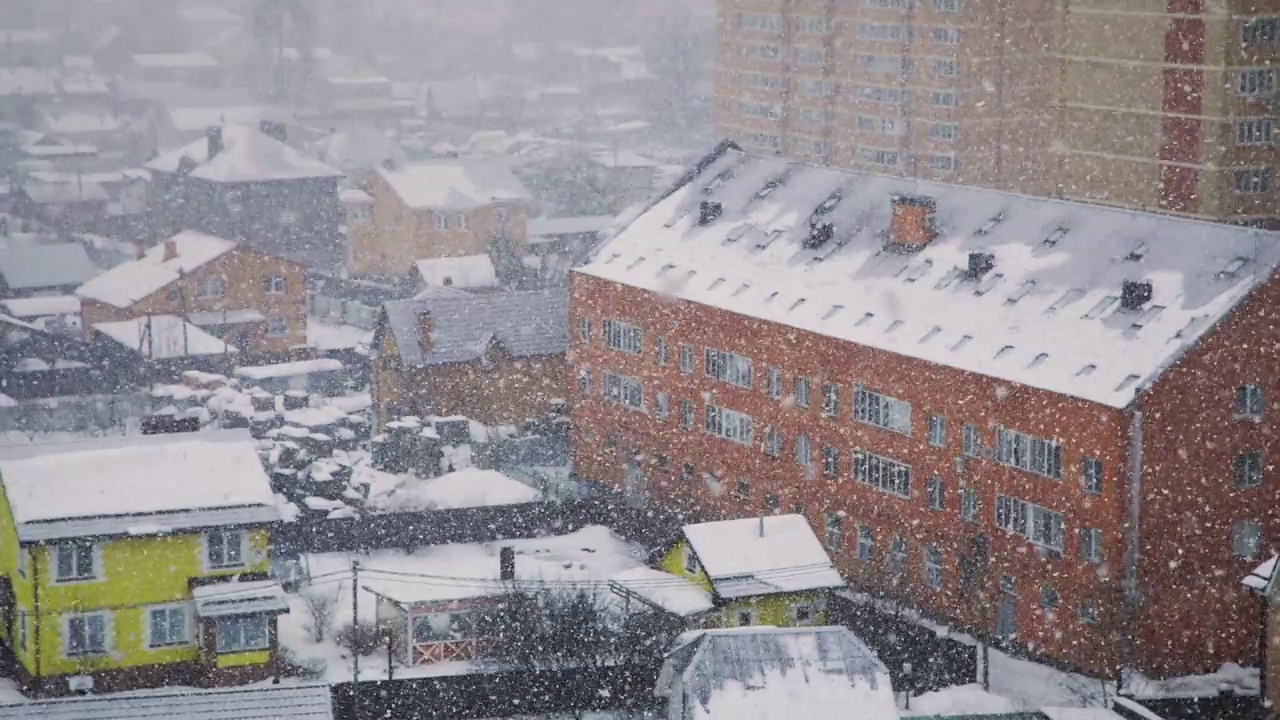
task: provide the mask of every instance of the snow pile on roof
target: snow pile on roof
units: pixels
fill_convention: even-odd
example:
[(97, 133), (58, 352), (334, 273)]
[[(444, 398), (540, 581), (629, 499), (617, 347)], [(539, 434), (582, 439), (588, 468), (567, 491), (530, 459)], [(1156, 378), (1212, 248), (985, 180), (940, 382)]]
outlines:
[(20, 319), (47, 316), (69, 314), (77, 314), (81, 311), (79, 298), (72, 296), (36, 296), (38, 297), (9, 299), (0, 301), (0, 305), (6, 314)]
[(207, 138), (201, 138), (181, 148), (163, 154), (146, 164), (146, 169), (173, 174), (178, 173), (184, 158), (196, 164), (189, 176), (213, 182), (237, 183), (329, 178), (342, 177), (342, 172), (320, 161), (308, 157), (299, 151), (264, 133), (257, 127), (232, 125), (221, 128), (223, 147), (213, 158), (209, 159), (209, 143)]
[(618, 574), (610, 579), (610, 584), (618, 589), (638, 596), (641, 600), (680, 617), (688, 617), (712, 610), (714, 606), (710, 594), (701, 587), (687, 579), (648, 567), (637, 567)]
[(358, 188), (344, 188), (339, 193), (339, 201), (345, 204), (373, 204), (376, 200), (367, 192)]
[(334, 424), (343, 420), (347, 417), (347, 413), (337, 408), (329, 406), (302, 408), (286, 411), (283, 416), (284, 421), (289, 424), (307, 428), (319, 427)]
[(689, 632), (678, 639), (660, 674), (655, 693), (695, 720), (776, 720), (787, 716), (813, 720), (839, 720), (850, 717), (851, 709), (861, 720), (895, 720), (899, 716), (888, 670), (863, 642), (844, 627), (793, 628), (751, 627)]
[(251, 380), (261, 380), (275, 378), (288, 377), (323, 372), (335, 372), (344, 369), (341, 361), (329, 358), (316, 359), (274, 364), (270, 365), (238, 367), (232, 372), (235, 377)]
[(1013, 702), (1006, 698), (987, 692), (979, 684), (969, 684), (945, 688), (940, 690), (929, 692), (913, 697), (910, 702), (910, 710), (901, 712), (904, 717), (919, 716), (959, 716), (1012, 713), (1018, 709)]
[(608, 215), (598, 216), (580, 216), (556, 218), (530, 218), (527, 223), (527, 232), (530, 237), (542, 237), (562, 235), (596, 233), (609, 228), (614, 221), (614, 216)]
[(456, 287), (464, 289), (485, 288), (498, 286), (497, 272), (489, 255), (471, 255), (469, 256), (437, 258), (418, 260), (415, 265), (422, 283), (429, 286)]
[(1270, 558), (1259, 565), (1248, 575), (1241, 580), (1242, 584), (1251, 589), (1261, 591), (1266, 591), (1270, 586), (1272, 581), (1275, 576), (1275, 569), (1278, 561), (1280, 561), (1280, 555), (1272, 555)]
[(467, 468), (429, 479), (407, 478), (386, 494), (370, 498), (368, 507), (373, 511), (388, 513), (454, 509), (533, 503), (541, 500), (541, 492), (497, 471)]
[[(860, 173), (747, 155), (730, 148), (708, 157), (698, 173), (655, 204), (601, 249), (580, 273), (885, 351), (1122, 408), (1273, 272), (1280, 263), (1280, 234), (1256, 229), (924, 181)], [(915, 253), (885, 248), (894, 194), (923, 196), (936, 202), (936, 239)], [(1121, 306), (1124, 281), (1150, 281), (1152, 298), (1133, 310)], [(984, 272), (969, 273), (973, 253), (989, 253), (994, 266)], [(721, 215), (705, 225), (699, 223), (702, 202), (720, 203)], [(829, 241), (809, 242), (814, 225), (832, 228)]]
[(482, 159), (469, 158), (465, 159), (439, 159), (398, 165), (391, 169), (379, 165), (378, 173), (409, 208), (469, 209), (497, 203), (530, 201), (532, 197), (528, 190), (507, 166), (499, 163)]
[(687, 525), (683, 532), (718, 595), (727, 598), (841, 587), (845, 584), (804, 516), (790, 513), (785, 515), (738, 519)]
[[(80, 286), (76, 292), (79, 297), (93, 299), (121, 308), (127, 308), (177, 280), (182, 274), (191, 272), (232, 250), (237, 245), (233, 242), (191, 231), (183, 231), (147, 251), (142, 258), (116, 266)], [(177, 251), (173, 259), (165, 260), (166, 245)]]
[(1154, 698), (1175, 696), (1188, 697), (1212, 697), (1224, 692), (1229, 692), (1239, 695), (1258, 695), (1260, 686), (1259, 668), (1253, 667), (1243, 667), (1234, 663), (1224, 663), (1213, 673), (1156, 679), (1148, 678), (1137, 672), (1126, 673), (1125, 686), (1121, 689), (1127, 696), (1135, 698)]
[(0, 273), (9, 289), (24, 289), (47, 288), (79, 284), (97, 275), (100, 271), (90, 260), (83, 246), (78, 243), (60, 243), (45, 245), (15, 246), (0, 250)]
[(153, 360), (237, 352), (237, 348), (174, 315), (152, 315), (125, 320), (93, 324), (92, 328), (112, 340)]

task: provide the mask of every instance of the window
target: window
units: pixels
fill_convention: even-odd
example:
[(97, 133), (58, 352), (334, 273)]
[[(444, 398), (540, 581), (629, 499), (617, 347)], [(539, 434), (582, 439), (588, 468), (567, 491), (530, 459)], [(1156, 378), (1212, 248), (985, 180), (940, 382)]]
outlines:
[(1080, 531), (1079, 536), (1079, 555), (1081, 560), (1096, 563), (1101, 562), (1103, 556), (1102, 551), (1102, 543), (1101, 530), (1096, 528), (1085, 528)]
[(821, 34), (830, 33), (832, 28), (831, 21), (824, 17), (820, 16), (807, 15), (795, 18), (795, 27), (797, 32), (803, 34)]
[(924, 579), (927, 586), (934, 589), (941, 588), (943, 582), (942, 555), (936, 546), (929, 544), (924, 547), (923, 557), (924, 565)]
[(578, 324), (580, 339), (584, 342), (589, 343), (591, 340), (591, 321), (586, 318), (580, 319)]
[(1250, 97), (1269, 96), (1275, 93), (1275, 70), (1271, 68), (1251, 68), (1241, 70), (1238, 77), (1237, 88), (1238, 92), (1241, 96)]
[(780, 497), (776, 494), (770, 493), (763, 496), (763, 506), (766, 513), (772, 515), (778, 515), (780, 512), (781, 502)]
[(862, 162), (881, 166), (892, 167), (896, 167), (899, 163), (900, 155), (897, 150), (871, 147), (860, 147), (856, 149), (856, 155), (855, 159)]
[(772, 399), (779, 399), (782, 395), (782, 375), (780, 369), (772, 367), (768, 369), (767, 379), (768, 377), (768, 397)]
[(963, 444), (962, 452), (965, 456), (972, 457), (981, 457), (982, 443), (981, 433), (975, 425), (967, 424), (963, 428), (962, 438)]
[(19, 547), (18, 552), (18, 559), (17, 571), (20, 577), (27, 577), (27, 567), (29, 551), (26, 547)]
[(437, 229), (443, 231), (450, 230), (450, 224), (449, 215), (442, 213), (437, 213), (436, 215)]
[(903, 24), (879, 23), (859, 23), (855, 29), (855, 37), (860, 40), (902, 41), (909, 37), (909, 28)]
[(694, 409), (693, 402), (688, 400), (680, 400), (680, 406), (681, 426), (685, 429), (692, 429), (694, 422)]
[(220, 618), (216, 621), (216, 651), (221, 654), (269, 649), (268, 617), (264, 615), (246, 615)]
[(1050, 585), (1042, 585), (1040, 589), (1040, 607), (1047, 610), (1056, 610), (1060, 604), (1060, 597), (1058, 591)]
[(826, 64), (828, 54), (825, 48), (821, 48), (799, 47), (796, 52), (796, 60), (799, 65), (816, 66), (822, 66)]
[(1078, 607), (1078, 618), (1080, 622), (1091, 625), (1099, 623), (1099, 609), (1097, 601), (1088, 601), (1081, 603)]
[(749, 102), (737, 102), (737, 108), (738, 114), (748, 117), (772, 120), (780, 120), (783, 112), (783, 106), (775, 103)]
[(839, 388), (836, 384), (826, 383), (823, 386), (823, 414), (832, 417), (837, 416), (839, 411)]
[(245, 552), (245, 534), (238, 530), (213, 530), (206, 534), (206, 553), (207, 567), (213, 569), (242, 567), (246, 565)]
[(929, 139), (937, 141), (953, 141), (957, 139), (959, 126), (955, 123), (931, 123), (929, 126)]
[(55, 582), (71, 582), (97, 579), (97, 556), (95, 544), (88, 542), (65, 542), (57, 545), (56, 554)]
[(273, 317), (268, 319), (267, 332), (267, 337), (282, 337), (289, 335), (289, 324), (287, 319), (280, 317)]
[(587, 369), (580, 369), (578, 374), (579, 378), (579, 387), (581, 392), (585, 395), (589, 395), (591, 391), (591, 371)]
[(782, 446), (782, 437), (775, 427), (770, 427), (766, 430), (764, 442), (764, 453), (771, 457), (780, 457)]
[(705, 371), (707, 375), (740, 387), (751, 388), (751, 360), (746, 357), (733, 353), (712, 348), (707, 348), (705, 352)]
[(801, 433), (796, 436), (794, 447), (794, 452), (796, 463), (807, 468), (812, 464), (811, 447), (810, 441), (806, 434)]
[(681, 470), (681, 480), (686, 483), (692, 481), (695, 473), (695, 469), (693, 465), (687, 463), (682, 465)]
[(28, 616), (26, 611), (19, 610), (17, 613), (15, 621), (17, 626), (17, 649), (21, 652), (25, 652), (28, 647)]
[(169, 606), (149, 609), (147, 614), (148, 628), (148, 647), (154, 648), (184, 645), (190, 643), (188, 612), (186, 606)]
[(839, 476), (838, 452), (835, 448), (828, 446), (822, 447), (823, 463), (823, 472), (825, 476), (832, 478)]
[(105, 612), (68, 616), (65, 621), (65, 657), (79, 657), (106, 653), (108, 649), (108, 616)]
[(806, 604), (797, 604), (792, 607), (792, 618), (795, 625), (800, 626), (808, 626), (813, 624), (815, 616), (813, 606)]
[(958, 98), (958, 93), (951, 91), (930, 91), (930, 104), (935, 107), (953, 108), (958, 107), (959, 103)]
[(1233, 553), (1236, 557), (1247, 560), (1254, 560), (1261, 544), (1262, 532), (1262, 527), (1260, 523), (1250, 520), (1242, 519), (1235, 522), (1232, 529), (1232, 545)]
[(741, 55), (745, 58), (763, 60), (775, 60), (780, 56), (781, 52), (780, 46), (775, 44), (746, 44), (741, 47)]
[(957, 64), (955, 58), (937, 58), (932, 61), (932, 71), (934, 76), (941, 77), (955, 77), (958, 73)]
[(939, 26), (931, 29), (930, 34), (930, 41), (935, 44), (954, 45), (960, 43), (960, 33), (957, 28), (949, 26)]
[(1026, 537), (1033, 544), (1061, 552), (1063, 548), (1064, 523), (1062, 514), (1019, 499), (1006, 496), (997, 496), (996, 523), (998, 527), (1008, 532)]
[(933, 476), (927, 479), (927, 493), (929, 506), (931, 510), (940, 511), (945, 509), (945, 489), (942, 479), (936, 476)]
[(836, 82), (832, 80), (827, 80), (816, 79), (812, 80), (805, 80), (800, 85), (800, 94), (804, 97), (828, 97), (837, 94), (838, 90), (838, 86)]
[(794, 384), (794, 395), (796, 405), (803, 408), (809, 407), (809, 393), (810, 383), (808, 378), (804, 377), (796, 377)]
[(266, 279), (266, 292), (269, 294), (284, 294), (286, 291), (286, 278), (283, 276), (276, 275), (270, 276)]
[(946, 418), (939, 416), (930, 416), (928, 430), (928, 441), (930, 446), (937, 447), (944, 447), (946, 443)]
[(605, 343), (609, 348), (633, 354), (640, 354), (642, 347), (642, 332), (640, 327), (614, 320), (604, 320)]
[(1008, 595), (1017, 595), (1016, 586), (1016, 581), (1014, 577), (1010, 575), (1001, 575), (999, 581), (999, 588), (1001, 593)]
[(175, 304), (180, 302), (182, 295), (181, 288), (175, 286), (168, 291), (167, 296), (167, 301), (171, 304)]
[(655, 416), (658, 421), (666, 421), (669, 416), (669, 399), (667, 393), (663, 392), (659, 392), (655, 394)]
[(772, 31), (781, 31), (785, 25), (781, 14), (771, 13), (744, 13), (738, 15), (737, 18), (739, 27), (745, 30)]
[(890, 572), (895, 575), (901, 575), (905, 573), (909, 554), (907, 540), (899, 535), (895, 535), (892, 539), (890, 548), (888, 568)]
[(1092, 494), (1100, 494), (1102, 491), (1102, 477), (1103, 473), (1101, 461), (1095, 458), (1089, 457), (1084, 457), (1081, 461), (1081, 483), (1085, 492)]
[(747, 627), (754, 624), (754, 613), (750, 610), (745, 609), (736, 611), (736, 625), (740, 627)]
[(933, 0), (934, 11), (942, 13), (956, 13), (960, 11), (961, 0)]
[(200, 298), (216, 298), (223, 296), (223, 283), (221, 277), (206, 277), (200, 283), (198, 293)]
[(816, 126), (825, 126), (831, 124), (832, 120), (832, 114), (825, 110), (818, 110), (805, 108), (800, 110), (800, 119), (804, 124)]
[(692, 575), (700, 573), (700, 566), (696, 555), (691, 546), (686, 544), (684, 548), (684, 561), (683, 563), (685, 572)]
[(870, 103), (895, 106), (904, 104), (910, 96), (910, 90), (904, 88), (873, 85), (856, 85), (853, 90), (853, 95), (856, 100), (860, 100)]
[(606, 399), (633, 409), (643, 409), (643, 390), (640, 381), (631, 377), (618, 375), (607, 372), (602, 373), (604, 395)]
[(1238, 145), (1270, 145), (1272, 141), (1274, 128), (1274, 118), (1244, 118), (1236, 120), (1236, 141)]
[(655, 342), (657, 358), (657, 361), (660, 366), (664, 366), (668, 364), (668, 348), (665, 339), (662, 337), (658, 337)]
[(861, 524), (858, 527), (858, 559), (863, 562), (870, 562), (874, 556), (874, 531), (869, 525)]
[(705, 426), (707, 432), (722, 438), (746, 445), (751, 444), (752, 434), (752, 417), (743, 413), (709, 404), (706, 409)]
[(1060, 480), (1062, 475), (1061, 460), (1061, 446), (1055, 441), (1047, 440), (999, 427), (997, 433), (998, 450), (997, 458), (1000, 463), (1019, 468), (1052, 479)]
[(786, 88), (786, 79), (778, 75), (759, 73), (741, 72), (737, 74), (738, 85), (744, 89), (755, 90), (761, 90), (780, 91)]
[(899, 118), (885, 118), (872, 116), (858, 115), (856, 119), (856, 127), (859, 132), (878, 135), (897, 136), (902, 134), (908, 123), (904, 122), (899, 122)]
[(692, 346), (680, 344), (680, 368), (682, 372), (689, 373), (693, 372), (694, 366), (694, 352)]
[(456, 215), (456, 227), (460, 230), (464, 231), (468, 229), (468, 215), (459, 213), (461, 214)]
[(842, 546), (842, 517), (837, 513), (824, 514), (823, 528), (824, 526), (824, 542), (827, 549), (834, 551), (839, 550)]
[(1239, 418), (1249, 418), (1256, 419), (1262, 416), (1264, 408), (1264, 401), (1263, 392), (1260, 386), (1253, 384), (1247, 384), (1237, 388), (1235, 400), (1234, 414)]
[(735, 495), (741, 500), (749, 500), (751, 496), (750, 487), (750, 482), (744, 479), (737, 482), (735, 488)]
[(886, 429), (910, 435), (911, 431), (911, 407), (909, 403), (889, 396), (869, 391), (859, 386), (854, 392), (854, 420)]
[(1280, 17), (1253, 17), (1241, 22), (1241, 45), (1248, 47), (1273, 47), (1280, 41)]
[(1260, 486), (1262, 479), (1262, 454), (1258, 451), (1250, 451), (1237, 455), (1233, 462), (1233, 466), (1235, 486), (1240, 489), (1245, 489)]
[(1269, 167), (1238, 170), (1234, 172), (1234, 185), (1236, 192), (1244, 194), (1257, 194), (1269, 192), (1273, 185), (1273, 170)]
[(961, 490), (960, 511), (962, 521), (972, 523), (977, 523), (980, 513), (980, 505), (979, 496), (977, 490), (973, 488), (966, 487)]
[(859, 482), (876, 487), (886, 492), (906, 498), (910, 496), (910, 488), (911, 470), (910, 466), (882, 457), (857, 450), (853, 455), (853, 463), (852, 470), (854, 478)]
[(954, 155), (950, 154), (931, 154), (927, 156), (926, 163), (929, 168), (942, 171), (954, 171), (956, 168), (956, 159)]

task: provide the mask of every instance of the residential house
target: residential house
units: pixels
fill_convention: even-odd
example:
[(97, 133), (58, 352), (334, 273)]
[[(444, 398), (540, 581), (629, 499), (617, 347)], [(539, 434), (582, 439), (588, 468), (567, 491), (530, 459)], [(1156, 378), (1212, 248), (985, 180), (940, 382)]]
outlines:
[(616, 219), (613, 215), (595, 215), (552, 218), (530, 218), (527, 223), (529, 248), (531, 253), (538, 255), (557, 253), (579, 254), (593, 248), (601, 233), (610, 228)]
[(212, 356), (227, 356), (238, 351), (236, 347), (177, 315), (159, 314), (114, 321), (97, 322), (84, 329), (91, 342), (110, 341), (143, 361), (174, 360)]
[(377, 427), (402, 415), (439, 416), (462, 415), (487, 424), (516, 424), (544, 415), (551, 400), (564, 397), (568, 380), (564, 355), (567, 346), (566, 293), (561, 289), (456, 296), (452, 293), (425, 299), (389, 302), (384, 305), (375, 328), (372, 349), (372, 396)]
[(337, 120), (358, 120), (368, 123), (385, 123), (393, 127), (399, 115), (413, 115), (395, 103), (392, 90), (394, 85), (390, 79), (376, 72), (355, 70), (316, 78), (312, 81), (311, 94), (312, 105), (326, 118)]
[(326, 685), (277, 685), (249, 689), (219, 690), (174, 689), (162, 692), (93, 696), (45, 700), (0, 705), (0, 713), (10, 720), (136, 720), (142, 717), (175, 715), (175, 708), (181, 708), (181, 718), (189, 720), (333, 720), (331, 689)]
[(16, 188), (14, 195), (14, 213), (20, 217), (37, 220), (65, 233), (100, 230), (111, 200), (110, 196), (100, 184), (79, 179), (73, 182), (49, 183), (28, 180)]
[(282, 588), (268, 577), (268, 526), (279, 518), (269, 480), (248, 437), (235, 432), (233, 441), (154, 439), (85, 450), (80, 442), (0, 460), (0, 578), (6, 610), (0, 637), (15, 659), (18, 684), (27, 692), (38, 696), (178, 685), (215, 686), (263, 680), (280, 670), (277, 666), (276, 615), (289, 611)]
[(186, 230), (146, 251), (142, 258), (115, 266), (75, 290), (82, 303), (82, 324), (86, 331), (101, 323), (168, 315), (181, 317), (244, 352), (285, 356), (292, 347), (306, 343), (306, 309), (305, 268), (294, 262), (266, 254), (250, 246)]
[[(134, 386), (136, 368), (131, 365), (129, 355), (106, 343), (91, 344), (81, 340), (78, 331), (72, 338), (69, 324), (64, 325), (48, 318), (35, 318), (33, 322), (26, 322), (7, 315), (0, 316), (0, 390), (8, 399), (19, 400), (74, 395), (100, 394), (106, 391), (123, 391)], [(6, 310), (9, 304), (44, 304), (46, 300), (60, 301), (61, 297), (6, 300)]]
[(821, 625), (826, 623), (829, 593), (846, 585), (803, 515), (789, 514), (736, 519), (685, 525), (679, 541), (661, 555), (658, 566), (664, 571), (692, 581), (710, 593), (719, 616), (709, 622), (708, 626), (735, 627), (759, 625), (790, 626)]
[(413, 272), (415, 262), (423, 259), (488, 254), (495, 244), (507, 248), (507, 254), (517, 258), (526, 254), (526, 218), (531, 195), (509, 168), (495, 161), (480, 159), (445, 159), (402, 164), (393, 161), (380, 166), (364, 187), (375, 198), (370, 223), (350, 226), (346, 263), (351, 275), (403, 278)]
[(666, 720), (775, 720), (780, 717), (797, 717), (815, 720), (835, 720), (852, 717), (868, 720), (896, 720), (899, 716), (888, 670), (864, 642), (844, 627), (783, 628), (763, 627), (748, 629), (690, 631), (679, 637), (666, 657), (654, 693), (666, 701)]
[(71, 293), (75, 288), (99, 274), (101, 270), (91, 262), (83, 246), (77, 243), (12, 245), (0, 250), (0, 296), (8, 298), (25, 298), (50, 295), (63, 295)]
[[(712, 517), (752, 517), (777, 507), (801, 513), (839, 543), (828, 543), (835, 564), (857, 589), (887, 595), (973, 633), (1034, 645), (1037, 653), (1100, 673), (1121, 663), (1154, 675), (1199, 673), (1229, 662), (1257, 665), (1256, 601), (1234, 585), (1280, 537), (1272, 442), (1280, 416), (1272, 407), (1279, 392), (1280, 235), (1263, 230), (749, 156), (727, 143), (701, 160), (685, 178), (570, 274), (574, 472), (660, 503)], [(1178, 563), (1143, 548), (1179, 547)], [(1215, 597), (1215, 612), (1204, 613), (1204, 597)]]
[(158, 141), (165, 147), (185, 146), (206, 137), (207, 130), (212, 127), (239, 126), (257, 127), (264, 121), (284, 125), (287, 133), (296, 127), (296, 120), (290, 111), (280, 107), (267, 105), (172, 106), (156, 116), (156, 130)]
[(223, 69), (215, 58), (207, 52), (198, 51), (182, 53), (139, 53), (133, 55), (129, 74), (135, 81), (154, 83), (180, 83), (193, 86), (218, 87), (223, 81)]
[(339, 226), (341, 218), (337, 184), (343, 173), (285, 144), (285, 130), (280, 124), (264, 123), (262, 127), (232, 126), (209, 128), (205, 138), (159, 156), (144, 167), (153, 171), (153, 200), (158, 223), (172, 231), (193, 230), (246, 242), (270, 253), (294, 259), (313, 267), (336, 268), (339, 263)]

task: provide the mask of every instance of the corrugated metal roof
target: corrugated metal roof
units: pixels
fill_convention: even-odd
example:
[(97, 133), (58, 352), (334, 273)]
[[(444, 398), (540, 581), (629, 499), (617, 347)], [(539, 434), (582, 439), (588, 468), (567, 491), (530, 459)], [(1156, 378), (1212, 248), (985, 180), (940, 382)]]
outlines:
[[(543, 290), (391, 302), (385, 305), (386, 318), (398, 346), (404, 365), (414, 367), (475, 361), (483, 356), (491, 341), (499, 344), (504, 351), (515, 357), (551, 355), (567, 352), (568, 343), (567, 312), (568, 299), (567, 288), (560, 287)], [(430, 313), (432, 327), (429, 352), (424, 355), (419, 336), (419, 319), (423, 313)]]
[(17, 527), (19, 540), (23, 543), (41, 543), (81, 537), (120, 536), (149, 536), (205, 528), (272, 523), (279, 519), (278, 511), (274, 507), (260, 506), (245, 506), (185, 511), (174, 513), (145, 514), (21, 523)]
[(247, 689), (165, 692), (128, 695), (112, 695), (0, 705), (0, 717), (12, 720), (333, 720), (331, 695), (327, 686), (309, 685)]

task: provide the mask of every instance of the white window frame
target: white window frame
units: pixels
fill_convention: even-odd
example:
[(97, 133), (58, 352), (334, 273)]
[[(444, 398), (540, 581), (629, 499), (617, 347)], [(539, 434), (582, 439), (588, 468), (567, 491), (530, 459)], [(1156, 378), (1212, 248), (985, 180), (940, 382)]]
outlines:
[(1054, 480), (1062, 480), (1062, 446), (1058, 441), (1041, 438), (1004, 427), (997, 427), (997, 461), (1004, 465), (1021, 469), (1039, 476)]
[(802, 408), (808, 408), (810, 403), (810, 381), (808, 377), (803, 376), (795, 377), (794, 386), (794, 397), (796, 405)]
[(693, 373), (695, 361), (694, 359), (694, 348), (690, 345), (681, 343), (679, 346), (680, 358), (680, 369), (682, 373)]
[(823, 458), (823, 475), (830, 478), (838, 477), (840, 473), (839, 462), (839, 452), (837, 448), (830, 446), (823, 446), (822, 450)]
[(910, 499), (912, 469), (910, 465), (882, 456), (859, 450), (854, 452), (851, 467), (851, 474), (856, 481), (862, 484), (871, 486), (889, 494), (904, 498)]
[(781, 370), (775, 367), (769, 367), (767, 374), (767, 392), (770, 399), (776, 400), (782, 398), (782, 374)]
[(782, 436), (775, 427), (769, 426), (766, 430), (764, 437), (763, 450), (766, 455), (770, 457), (777, 458), (781, 456), (782, 444)]
[(660, 336), (655, 339), (656, 358), (658, 366), (666, 366), (669, 361), (669, 350), (666, 342), (665, 337)]
[(932, 447), (945, 447), (946, 443), (947, 422), (945, 417), (934, 415), (929, 416), (928, 435), (928, 444)]
[[(113, 626), (112, 617), (109, 611), (98, 611), (63, 614), (61, 626), (62, 646), (62, 657), (71, 659), (78, 658), (99, 657), (111, 652), (114, 646), (113, 639)], [(86, 639), (88, 634), (88, 623), (94, 618), (102, 618), (102, 647), (82, 652), (72, 652), (72, 623), (77, 620), (82, 620), (86, 623), (85, 627)]]
[(442, 212), (436, 212), (436, 226), (438, 231), (446, 231), (450, 230), (449, 214)]
[(643, 343), (643, 332), (640, 326), (607, 318), (604, 322), (604, 337), (606, 346), (612, 349), (631, 354), (639, 355), (642, 351)]
[[(1231, 550), (1234, 557), (1250, 561), (1255, 560), (1261, 547), (1264, 529), (1261, 523), (1251, 519), (1243, 518), (1235, 521), (1232, 526), (1231, 536), (1232, 546)], [(1251, 538), (1246, 532), (1251, 532)]]
[[(756, 610), (752, 608), (739, 606), (727, 608), (726, 613), (731, 615), (726, 623), (726, 627), (755, 627), (758, 623), (758, 616)], [(743, 625), (740, 621), (743, 616), (747, 617), (748, 623)]]
[[(236, 528), (223, 528), (208, 531), (203, 534), (201, 546), (202, 558), (202, 565), (206, 571), (215, 571), (241, 569), (247, 568), (250, 564), (250, 559), (249, 555), (251, 551), (249, 536), (249, 531)], [(238, 563), (213, 564), (211, 556), (211, 541), (214, 536), (224, 537), (231, 533), (238, 534), (240, 549), (240, 559)], [(224, 553), (228, 544), (224, 540), (222, 544)]]
[(1269, 97), (1275, 94), (1276, 72), (1274, 67), (1251, 67), (1238, 70), (1236, 88), (1237, 94), (1242, 97)]
[(980, 517), (980, 496), (975, 488), (969, 487), (962, 487), (960, 494), (960, 514), (962, 522), (977, 523)]
[(753, 419), (748, 414), (711, 404), (707, 404), (704, 427), (707, 432), (718, 437), (745, 445), (751, 445), (753, 433)]
[(223, 279), (219, 276), (208, 276), (199, 281), (198, 298), (205, 299), (219, 298), (224, 296), (225, 290)]
[(825, 513), (823, 519), (823, 546), (829, 551), (839, 551), (843, 546), (843, 517), (838, 513)]
[(665, 392), (657, 392), (655, 395), (655, 418), (660, 421), (666, 421), (669, 417), (669, 395)]
[(866, 562), (874, 560), (875, 546), (874, 529), (870, 526), (865, 524), (859, 524), (857, 528), (857, 557), (859, 561)]
[(602, 384), (604, 397), (609, 401), (634, 410), (644, 410), (644, 392), (642, 383), (636, 378), (617, 374), (606, 371), (602, 373)]
[(861, 386), (856, 386), (854, 394), (853, 417), (854, 421), (911, 436), (911, 403), (885, 394), (868, 390)]
[(585, 368), (580, 368), (578, 372), (579, 390), (585, 395), (590, 395), (591, 391), (591, 385), (592, 379), (590, 370)]
[(796, 435), (793, 447), (795, 461), (800, 465), (807, 468), (812, 466), (812, 444), (807, 434), (800, 433)]
[(458, 230), (463, 231), (468, 230), (469, 226), (468, 217), (466, 213), (458, 213), (456, 216), (456, 225)]
[(269, 318), (267, 322), (266, 336), (276, 338), (289, 336), (290, 331), (289, 322), (287, 318), (277, 316)]
[[(818, 621), (818, 608), (812, 603), (793, 603), (789, 609), (789, 613), (792, 624), (797, 627), (810, 627), (816, 625)], [(807, 613), (809, 617), (806, 619), (801, 619), (800, 615), (801, 611)]]
[(1087, 561), (1093, 563), (1101, 563), (1103, 558), (1102, 545), (1102, 531), (1098, 528), (1082, 528), (1079, 534), (1079, 555), (1081, 560)]
[(904, 575), (907, 569), (910, 553), (909, 548), (909, 544), (906, 538), (899, 534), (895, 534), (892, 538), (888, 555), (888, 569), (891, 574), (898, 575)]
[(824, 383), (823, 388), (823, 406), (822, 411), (825, 416), (832, 417), (838, 416), (839, 410), (839, 385), (835, 383)]
[(926, 486), (928, 505), (930, 510), (937, 511), (941, 511), (945, 510), (945, 486), (940, 476), (935, 475), (928, 478)]
[[(271, 636), (270, 617), (264, 614), (255, 614), (251, 615), (228, 616), (217, 618), (215, 622), (215, 646), (217, 654), (233, 654), (269, 650), (271, 646)], [(260, 622), (264, 625), (263, 640), (263, 645), (249, 645), (242, 643), (229, 647), (224, 647), (222, 641), (222, 623), (243, 623), (252, 621)], [(239, 638), (243, 641), (244, 635), (242, 631)]]
[(1102, 493), (1103, 487), (1104, 475), (1102, 462), (1097, 458), (1086, 456), (1081, 459), (1080, 465), (1081, 469), (1081, 486), (1086, 493), (1097, 495)]
[[(149, 606), (144, 608), (145, 616), (145, 647), (148, 649), (159, 650), (193, 645), (194, 628), (193, 615), (190, 605), (185, 603), (171, 603)], [(178, 641), (173, 641), (166, 638), (164, 642), (156, 642), (156, 628), (154, 623), (153, 612), (166, 612), (166, 623), (173, 619), (167, 615), (176, 610), (182, 612), (182, 639)]]
[[(95, 543), (74, 540), (52, 545), (54, 584), (70, 584), (100, 581), (104, 578), (102, 556), (102, 547), (100, 543)], [(60, 573), (61, 567), (60, 559), (61, 547), (81, 548), (89, 546), (92, 557), (92, 575), (74, 575), (64, 576)], [(79, 552), (74, 552), (73, 566), (79, 566)]]
[(692, 429), (694, 424), (695, 413), (693, 401), (687, 400), (681, 400), (679, 404), (681, 416), (681, 427), (684, 429)]
[(708, 347), (704, 353), (704, 362), (705, 374), (735, 386), (750, 389), (752, 382), (752, 362), (750, 358), (739, 354)]
[(941, 589), (944, 580), (943, 565), (944, 559), (941, 551), (933, 544), (927, 544), (922, 548), (923, 566), (923, 574), (925, 585), (932, 589)]
[(273, 275), (269, 277), (267, 294), (276, 295), (281, 295), (286, 293), (287, 283), (286, 277), (282, 275)]
[(591, 321), (587, 318), (580, 318), (578, 323), (579, 335), (582, 342), (589, 343), (591, 340)]
[(982, 450), (983, 446), (981, 430), (975, 425), (971, 424), (964, 424), (962, 432), (962, 452), (964, 456), (969, 457), (978, 458), (982, 457)]
[(1262, 387), (1254, 382), (1237, 387), (1234, 405), (1234, 418), (1256, 420), (1262, 418), (1265, 408), (1265, 396)]

